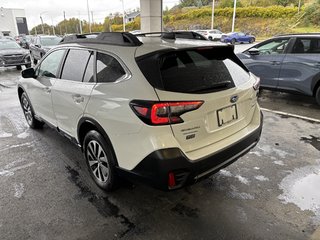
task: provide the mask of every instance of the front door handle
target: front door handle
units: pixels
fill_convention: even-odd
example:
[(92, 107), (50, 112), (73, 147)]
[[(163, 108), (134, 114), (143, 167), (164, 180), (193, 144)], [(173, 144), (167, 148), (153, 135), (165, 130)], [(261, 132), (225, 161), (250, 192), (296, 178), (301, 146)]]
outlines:
[(276, 61), (271, 61), (272, 65), (280, 65), (281, 63), (282, 62)]
[(44, 90), (44, 92), (48, 94), (51, 93), (51, 88), (49, 87), (45, 87)]
[(76, 94), (72, 95), (72, 97), (75, 103), (80, 103), (84, 102), (84, 97), (79, 94)]

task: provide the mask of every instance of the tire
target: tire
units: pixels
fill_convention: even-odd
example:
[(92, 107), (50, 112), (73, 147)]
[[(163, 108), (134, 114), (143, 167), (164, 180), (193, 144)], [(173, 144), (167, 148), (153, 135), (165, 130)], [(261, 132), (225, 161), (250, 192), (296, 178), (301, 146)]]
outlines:
[(213, 38), (210, 36), (209, 35), (208, 40), (213, 41)]
[(27, 68), (31, 68), (31, 64), (28, 64), (24, 66)]
[(111, 191), (115, 189), (118, 182), (118, 177), (116, 174), (115, 165), (116, 167), (116, 158), (113, 151), (111, 144), (108, 143), (100, 133), (94, 130), (90, 130), (86, 135), (84, 139), (83, 145), (84, 153), (88, 169), (90, 174), (92, 178), (99, 187), (106, 191)]
[(33, 57), (33, 63), (36, 65), (38, 61), (38, 60)]
[(318, 87), (315, 94), (315, 98), (318, 105), (320, 105), (320, 86), (318, 86)]
[(233, 45), (236, 43), (236, 39), (232, 39), (231, 42), (232, 46)]
[(30, 127), (31, 128), (36, 129), (43, 128), (41, 127), (45, 124), (44, 123), (36, 119), (35, 118), (33, 109), (29, 99), (28, 98), (25, 92), (21, 93), (20, 102), (25, 117), (27, 122)]
[(19, 65), (17, 66), (16, 67), (17, 70), (21, 70), (23, 68)]
[(253, 38), (252, 37), (249, 41), (249, 43), (251, 43), (255, 42), (255, 39)]

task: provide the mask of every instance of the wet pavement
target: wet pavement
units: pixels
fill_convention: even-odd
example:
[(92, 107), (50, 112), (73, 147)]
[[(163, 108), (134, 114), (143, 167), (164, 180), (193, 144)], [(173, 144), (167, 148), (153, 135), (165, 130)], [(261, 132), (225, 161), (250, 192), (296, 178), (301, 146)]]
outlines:
[[(170, 192), (163, 192), (141, 185), (123, 183), (119, 189), (112, 193), (106, 193), (97, 188), (89, 176), (81, 152), (68, 140), (46, 126), (40, 130), (29, 129), (19, 105), (16, 92), (16, 81), (20, 73), (13, 68), (0, 71), (0, 239), (229, 239), (320, 239), (320, 197), (319, 193), (320, 179), (320, 127), (319, 123), (276, 114), (271, 112), (264, 112), (264, 127), (260, 143), (248, 154), (210, 178), (186, 189)], [(284, 96), (279, 101), (269, 96), (274, 93), (266, 92), (260, 99), (262, 107), (275, 106), (282, 112), (292, 108), (319, 119), (319, 108), (310, 98), (302, 99), (302, 105)]]

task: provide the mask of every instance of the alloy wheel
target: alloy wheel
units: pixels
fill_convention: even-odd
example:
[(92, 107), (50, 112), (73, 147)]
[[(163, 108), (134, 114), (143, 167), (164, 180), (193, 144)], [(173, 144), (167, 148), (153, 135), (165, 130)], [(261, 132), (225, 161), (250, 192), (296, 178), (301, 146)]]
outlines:
[(109, 166), (106, 153), (105, 152), (99, 142), (93, 140), (88, 143), (86, 153), (89, 166), (95, 178), (99, 181), (104, 183), (108, 180), (109, 174)]
[(29, 125), (32, 125), (32, 121), (33, 119), (31, 107), (28, 100), (25, 96), (22, 96), (22, 105), (25, 117)]

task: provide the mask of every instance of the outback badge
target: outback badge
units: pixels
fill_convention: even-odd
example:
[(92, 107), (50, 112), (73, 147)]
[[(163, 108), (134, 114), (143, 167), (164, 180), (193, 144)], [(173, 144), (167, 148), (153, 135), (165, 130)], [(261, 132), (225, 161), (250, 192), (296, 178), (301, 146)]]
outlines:
[(230, 98), (230, 102), (233, 103), (237, 102), (238, 98), (239, 98), (238, 95), (235, 95)]

